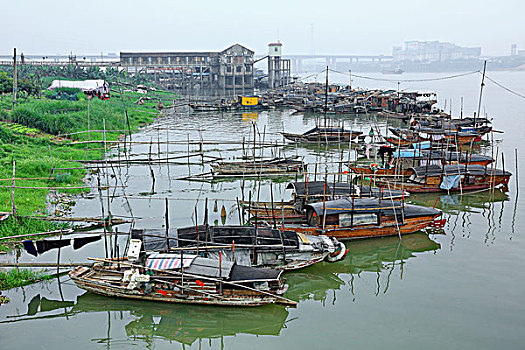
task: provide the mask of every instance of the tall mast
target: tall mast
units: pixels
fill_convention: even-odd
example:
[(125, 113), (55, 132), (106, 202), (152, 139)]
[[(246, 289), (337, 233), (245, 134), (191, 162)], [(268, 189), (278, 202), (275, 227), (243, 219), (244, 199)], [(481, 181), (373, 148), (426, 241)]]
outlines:
[(474, 127), (476, 127), (476, 118), (479, 117), (481, 105), (483, 88), (485, 84), (484, 84), (486, 68), (486, 61), (484, 61), (484, 63), (482, 79), (480, 91), (479, 101), (478, 106), (477, 115), (474, 116)]
[(327, 112), (328, 94), (328, 72), (329, 68), (327, 65), (326, 70), (326, 74), (325, 93), (325, 98), (324, 117), (324, 126), (326, 129), (327, 125)]

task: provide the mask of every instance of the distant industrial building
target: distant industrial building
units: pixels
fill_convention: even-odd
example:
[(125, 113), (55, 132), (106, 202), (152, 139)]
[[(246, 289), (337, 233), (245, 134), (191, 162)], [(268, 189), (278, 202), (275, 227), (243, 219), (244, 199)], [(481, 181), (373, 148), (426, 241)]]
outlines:
[(120, 65), (130, 73), (143, 72), (154, 75), (157, 80), (171, 82), (175, 89), (189, 89), (190, 94), (193, 90), (200, 94), (218, 94), (225, 95), (248, 94), (253, 93), (254, 83), (253, 75), (254, 51), (239, 44), (235, 44), (220, 52), (120, 52)]
[(511, 56), (521, 56), (521, 57), (525, 56), (525, 50), (519, 50), (517, 44), (512, 44), (511, 47)]
[(458, 46), (452, 43), (435, 41), (406, 41), (404, 47), (393, 47), (393, 60), (400, 62), (404, 61), (417, 62), (441, 62), (459, 60), (479, 59), (481, 52), (481, 47), (464, 47)]
[(282, 56), (282, 43), (278, 42), (276, 43), (270, 43), (268, 46), (269, 50), (268, 53), (268, 88), (274, 89), (286, 86), (290, 84), (291, 78), (291, 63), (290, 59), (284, 59)]

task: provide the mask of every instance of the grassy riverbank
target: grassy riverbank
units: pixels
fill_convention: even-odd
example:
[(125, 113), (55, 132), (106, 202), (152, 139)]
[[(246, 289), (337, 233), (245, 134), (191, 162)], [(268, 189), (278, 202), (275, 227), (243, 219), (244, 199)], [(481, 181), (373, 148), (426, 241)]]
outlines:
[[(14, 111), (10, 109), (12, 98), (9, 94), (0, 97), (0, 116), (2, 120), (0, 124), (0, 211), (11, 212), (12, 206), (13, 168), (16, 176), (14, 195), (14, 202), (19, 218), (13, 218), (0, 222), (0, 237), (54, 230), (63, 225), (22, 217), (48, 214), (48, 204), (49, 187), (58, 188), (59, 192), (74, 194), (84, 190), (71, 188), (84, 186), (82, 179), (87, 174), (78, 160), (103, 158), (104, 151), (100, 144), (76, 144), (75, 141), (88, 140), (88, 134), (82, 132), (88, 130), (88, 103), (89, 105), (89, 130), (102, 130), (105, 122), (107, 140), (115, 140), (125, 132), (129, 125), (130, 131), (135, 131), (142, 125), (152, 122), (155, 117), (159, 116), (158, 104), (160, 99), (165, 107), (169, 106), (174, 96), (160, 90), (152, 100), (143, 99), (144, 103), (140, 105), (136, 102), (145, 95), (132, 92), (125, 93), (122, 99), (119, 93), (112, 93), (111, 99), (105, 101), (95, 98), (88, 102), (83, 93), (78, 93), (78, 101), (43, 99), (32, 97), (19, 100)], [(104, 134), (93, 132), (89, 135), (89, 140), (101, 140)], [(127, 111), (128, 121), (125, 116), (124, 105)]]

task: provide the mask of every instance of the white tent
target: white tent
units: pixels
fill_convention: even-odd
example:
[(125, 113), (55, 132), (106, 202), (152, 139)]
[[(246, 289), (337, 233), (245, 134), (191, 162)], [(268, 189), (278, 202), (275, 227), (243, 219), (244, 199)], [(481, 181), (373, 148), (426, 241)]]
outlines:
[(109, 84), (101, 79), (96, 80), (71, 81), (67, 80), (54, 80), (48, 90), (53, 90), (57, 88), (63, 88), (61, 87), (72, 88), (77, 88), (83, 91), (97, 91), (101, 93), (109, 93)]

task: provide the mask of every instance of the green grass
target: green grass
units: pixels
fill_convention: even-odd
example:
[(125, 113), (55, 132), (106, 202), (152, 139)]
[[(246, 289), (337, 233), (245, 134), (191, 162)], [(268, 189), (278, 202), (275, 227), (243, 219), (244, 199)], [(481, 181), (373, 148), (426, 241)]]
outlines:
[(44, 280), (49, 280), (51, 277), (42, 271), (37, 271), (26, 269), (16, 269), (16, 268), (6, 272), (0, 272), (0, 290), (5, 290), (10, 289), (16, 287), (28, 285), (37, 282)]
[[(104, 151), (100, 145), (92, 144), (86, 153), (86, 144), (76, 144), (75, 141), (84, 141), (88, 139), (87, 133), (79, 133), (65, 138), (57, 136), (88, 130), (88, 102), (83, 93), (78, 93), (79, 101), (40, 99), (32, 97), (19, 100), (14, 111), (10, 110), (12, 98), (9, 94), (0, 96), (0, 118), (6, 121), (0, 123), (0, 211), (12, 211), (11, 190), (13, 171), (13, 160), (16, 164), (16, 187), (44, 187), (40, 189), (15, 189), (15, 202), (18, 216), (31, 216), (47, 213), (47, 197), (49, 193), (48, 187), (60, 187), (59, 193), (78, 194), (84, 190), (68, 188), (84, 186), (82, 180), (86, 173), (81, 163), (74, 160), (93, 159), (103, 159)], [(136, 101), (145, 95), (132, 92), (125, 92), (122, 100), (119, 93), (112, 92), (111, 99), (104, 101), (94, 97), (89, 103), (90, 130), (103, 130), (104, 121), (107, 131), (106, 140), (116, 140), (128, 128), (124, 112), (124, 103), (128, 112), (130, 130), (135, 131), (141, 126), (152, 122), (160, 113), (156, 108), (160, 97), (166, 107), (170, 105), (174, 94), (158, 91), (147, 95), (155, 98), (139, 106)], [(38, 220), (9, 220), (0, 223), (0, 237), (48, 231), (60, 228), (60, 224)], [(103, 133), (90, 133), (90, 140), (103, 140)], [(60, 170), (56, 168), (81, 168), (75, 169)]]
[[(33, 233), (46, 232), (67, 228), (70, 226), (66, 223), (54, 222), (31, 218), (17, 217), (10, 216), (0, 224), (0, 237), (16, 236)], [(0, 244), (0, 251), (8, 252), (13, 245)], [(40, 236), (36, 237), (27, 237), (27, 239), (37, 239), (44, 238), (44, 236)], [(24, 239), (24, 237), (16, 238), (16, 241), (20, 241)]]

